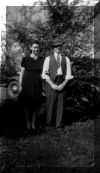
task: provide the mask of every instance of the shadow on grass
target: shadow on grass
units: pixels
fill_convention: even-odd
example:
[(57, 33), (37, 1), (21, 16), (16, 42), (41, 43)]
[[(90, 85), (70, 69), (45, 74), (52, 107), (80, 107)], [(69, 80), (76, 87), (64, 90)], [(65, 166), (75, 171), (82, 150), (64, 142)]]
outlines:
[[(19, 102), (17, 101), (10, 100), (6, 100), (6, 101), (0, 108), (0, 135), (4, 135), (10, 137), (24, 136), (23, 135), (26, 129), (25, 118), (24, 112)], [(85, 112), (79, 111), (72, 109), (68, 110), (67, 108), (64, 112), (64, 113), (62, 121), (63, 127), (67, 125), (71, 125), (74, 122), (84, 122), (89, 119), (90, 119), (92, 120), (96, 118), (96, 114), (91, 110), (90, 114), (88, 110), (87, 109), (87, 113)], [(41, 114), (39, 118), (38, 119), (40, 120), (36, 122), (39, 123), (38, 127), (39, 125), (45, 127), (45, 122), (46, 116), (45, 109), (45, 105), (43, 105), (41, 111), (40, 109), (40, 114)]]

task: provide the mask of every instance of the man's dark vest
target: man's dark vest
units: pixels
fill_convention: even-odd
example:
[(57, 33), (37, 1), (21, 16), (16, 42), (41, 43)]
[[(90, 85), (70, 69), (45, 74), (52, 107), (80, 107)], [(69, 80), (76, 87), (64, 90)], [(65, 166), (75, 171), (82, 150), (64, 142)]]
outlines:
[[(50, 57), (49, 66), (49, 73), (51, 80), (53, 80), (54, 81), (57, 73), (58, 65), (57, 61), (54, 56), (55, 55), (51, 55)], [(62, 56), (61, 65), (63, 76), (64, 77), (65, 77), (67, 68), (66, 64), (66, 60), (64, 55), (60, 55)]]

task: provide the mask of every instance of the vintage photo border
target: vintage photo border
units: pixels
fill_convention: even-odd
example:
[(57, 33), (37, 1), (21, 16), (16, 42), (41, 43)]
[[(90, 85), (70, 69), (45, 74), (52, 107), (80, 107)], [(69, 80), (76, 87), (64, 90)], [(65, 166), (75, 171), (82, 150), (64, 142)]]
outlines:
[[(27, 6), (27, 5), (29, 6), (30, 5), (31, 7), (32, 3), (30, 2), (25, 3), (25, 1), (23, 0), (23, 1), (22, 5), (21, 2), (17, 1), (14, 3), (13, 1), (13, 4), (10, 0), (10, 3), (6, 1), (6, 5), (1, 3), (0, 8), (0, 14), (1, 12), (0, 17), (0, 64), (2, 60), (1, 57), (2, 52), (1, 45), (2, 36), (6, 30), (5, 23), (6, 25), (6, 7), (9, 6), (23, 6), (21, 5)], [(95, 120), (95, 159), (97, 168), (99, 168), (100, 166), (99, 167), (100, 163), (99, 165), (100, 161), (100, 146), (99, 148), (100, 144), (100, 119), (96, 119), (98, 120)], [(66, 172), (68, 171), (69, 173), (70, 169), (74, 170), (73, 169), (78, 173), (78, 171), (79, 173), (81, 169), (83, 171), (81, 172), (86, 172), (91, 171), (91, 173), (95, 171), (96, 167), (91, 168), (59, 168), (61, 169), (57, 168), (51, 168), (47, 167), (49, 168), (42, 168), (41, 171), (50, 172)], [(29, 168), (29, 169), (33, 171), (33, 168)], [(94, 26), (94, 31), (96, 27), (97, 26)], [(99, 169), (97, 169), (98, 171), (99, 173)], [(23, 169), (22, 167), (21, 169)], [(94, 56), (95, 58), (95, 55)], [(40, 168), (39, 169), (40, 171)]]

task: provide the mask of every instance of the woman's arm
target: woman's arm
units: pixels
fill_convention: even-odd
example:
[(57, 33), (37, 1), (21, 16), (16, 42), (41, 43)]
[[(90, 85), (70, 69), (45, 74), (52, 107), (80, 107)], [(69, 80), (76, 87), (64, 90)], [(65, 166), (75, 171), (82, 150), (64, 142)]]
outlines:
[(19, 84), (23, 85), (22, 84), (22, 80), (25, 68), (23, 67), (21, 67), (21, 71), (19, 73)]
[(19, 84), (22, 85), (22, 82), (23, 76), (27, 62), (25, 55), (22, 59), (20, 67), (19, 76)]
[(23, 67), (21, 67), (21, 69), (19, 73), (18, 72), (19, 76), (19, 92), (21, 92), (22, 88), (22, 81), (25, 68)]

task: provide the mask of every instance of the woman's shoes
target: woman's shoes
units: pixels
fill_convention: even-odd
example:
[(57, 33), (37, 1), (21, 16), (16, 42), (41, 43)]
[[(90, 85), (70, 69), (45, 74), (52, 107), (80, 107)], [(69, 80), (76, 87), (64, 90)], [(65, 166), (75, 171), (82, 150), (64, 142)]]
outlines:
[(34, 123), (32, 123), (32, 130), (35, 130), (36, 129)]

